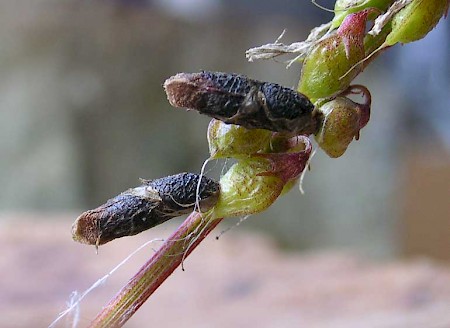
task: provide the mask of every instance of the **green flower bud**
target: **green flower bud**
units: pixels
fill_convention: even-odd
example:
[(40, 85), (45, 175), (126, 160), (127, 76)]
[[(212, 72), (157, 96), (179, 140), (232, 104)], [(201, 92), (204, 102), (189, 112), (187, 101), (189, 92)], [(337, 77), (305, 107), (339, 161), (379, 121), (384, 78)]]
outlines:
[(336, 0), (334, 9), (335, 15), (332, 21), (331, 30), (339, 27), (346, 16), (350, 14), (355, 13), (367, 8), (376, 8), (384, 12), (394, 0)]
[(266, 160), (259, 158), (248, 158), (250, 159), (241, 160), (230, 168), (226, 174), (220, 180), (220, 184), (221, 192), (217, 203), (214, 209), (214, 217), (231, 217), (247, 215), (257, 213), (262, 211), (269, 207), (278, 197), (283, 189), (284, 183), (281, 179), (275, 176), (261, 176), (260, 174), (271, 169), (271, 164)]
[(208, 134), (207, 134), (211, 158), (217, 159), (220, 158), (245, 158), (255, 153), (262, 151), (269, 147), (272, 132), (267, 130), (259, 129), (248, 129), (237, 125), (227, 124), (219, 120), (212, 119), (208, 127)]
[(314, 136), (319, 145), (330, 157), (335, 158), (342, 156), (354, 137), (357, 141), (359, 138), (359, 131), (368, 123), (370, 116), (370, 93), (364, 86), (353, 86), (345, 93), (362, 93), (366, 98), (365, 104), (358, 104), (347, 98), (340, 96), (324, 104), (317, 110), (323, 114), (322, 125), (319, 132)]
[(448, 10), (449, 4), (449, 0), (414, 0), (394, 16), (392, 20), (392, 31), (387, 37), (383, 47), (394, 45), (396, 42), (407, 43), (421, 39), (433, 29), (441, 18)]
[(354, 14), (348, 15), (335, 34), (317, 43), (311, 50), (307, 56), (303, 65), (299, 84), (298, 91), (306, 95), (314, 102), (318, 99), (323, 98), (328, 98), (341, 92), (347, 88), (355, 77), (361, 72), (363, 67), (362, 63), (353, 67), (363, 59), (365, 55), (364, 46), (364, 39), (365, 27), (368, 13), (372, 11), (371, 8)]
[(220, 186), (221, 192), (217, 203), (213, 211), (215, 217), (223, 217), (249, 215), (263, 211), (273, 203), (280, 195), (285, 185), (291, 185), (305, 169), (307, 163), (312, 149), (310, 140), (304, 136), (300, 136), (289, 139), (290, 149), (293, 152), (279, 153), (257, 154), (249, 158), (241, 160), (230, 168), (230, 169), (220, 180)]

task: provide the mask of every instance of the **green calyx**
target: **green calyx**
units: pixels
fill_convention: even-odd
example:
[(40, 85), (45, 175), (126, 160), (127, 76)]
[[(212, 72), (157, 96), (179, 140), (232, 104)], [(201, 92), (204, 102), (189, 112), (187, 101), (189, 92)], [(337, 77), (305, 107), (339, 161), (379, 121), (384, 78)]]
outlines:
[(278, 197), (283, 189), (284, 183), (280, 178), (272, 175), (258, 175), (271, 169), (270, 161), (260, 158), (249, 158), (240, 161), (232, 166), (220, 180), (221, 192), (217, 203), (214, 209), (214, 217), (231, 217), (242, 216), (257, 213), (262, 211), (269, 207)]
[(359, 116), (352, 101), (346, 98), (339, 97), (323, 105), (320, 109), (324, 116), (322, 126), (318, 134), (314, 136), (321, 149), (325, 151), (330, 157), (335, 158), (342, 156), (345, 152), (348, 146), (357, 134), (359, 130)]
[(262, 151), (269, 147), (272, 132), (267, 130), (259, 129), (247, 129), (241, 126), (229, 124), (227, 124), (219, 120), (214, 119), (209, 123), (207, 136), (211, 158), (215, 159), (224, 158), (247, 158), (252, 154)]
[(338, 28), (347, 16), (350, 14), (358, 12), (367, 8), (376, 8), (384, 12), (394, 0), (336, 0), (334, 9), (335, 15), (331, 24), (331, 30)]
[(406, 43), (421, 39), (427, 35), (437, 24), (440, 19), (448, 10), (449, 4), (449, 0), (414, 0), (399, 12), (392, 18), (392, 30), (386, 39), (385, 46), (389, 46), (399, 42)]
[(249, 129), (239, 126), (226, 124), (217, 120), (212, 120), (208, 129), (208, 139), (210, 151), (212, 158), (232, 158), (237, 159), (237, 163), (232, 166), (220, 180), (220, 197), (213, 210), (213, 217), (233, 217), (247, 215), (261, 212), (271, 205), (280, 195), (283, 191), (286, 192), (295, 182), (306, 167), (312, 149), (310, 140), (305, 136), (291, 137), (265, 130)]
[(361, 72), (363, 67), (362, 63), (357, 65), (365, 57), (364, 42), (365, 27), (368, 15), (371, 10), (365, 10), (360, 12), (347, 16), (339, 28), (336, 33), (318, 42), (311, 50), (305, 59), (302, 69), (300, 81), (298, 87), (298, 91), (308, 96), (314, 102), (321, 98), (329, 98), (345, 90), (350, 84), (353, 79)]
[[(322, 116), (321, 126), (315, 138), (321, 149), (325, 151), (330, 157), (335, 158), (342, 156), (345, 152), (353, 139), (359, 140), (360, 130), (367, 124), (370, 118), (371, 97), (368, 89), (360, 85), (353, 85), (340, 96), (322, 105), (318, 109)], [(349, 94), (361, 94), (365, 99), (364, 103), (360, 104), (353, 101), (343, 96)]]

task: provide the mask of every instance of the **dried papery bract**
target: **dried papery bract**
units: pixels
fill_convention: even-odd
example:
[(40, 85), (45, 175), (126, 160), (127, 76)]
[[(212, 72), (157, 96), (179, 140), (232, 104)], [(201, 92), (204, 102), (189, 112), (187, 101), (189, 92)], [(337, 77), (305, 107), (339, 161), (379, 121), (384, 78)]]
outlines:
[(201, 113), (217, 119), (229, 124), (239, 125), (249, 129), (264, 129), (276, 132), (282, 132), (296, 135), (303, 134), (308, 135), (317, 131), (317, 122), (314, 115), (314, 106), (306, 96), (292, 89), (273, 83), (257, 81), (242, 75), (217, 72), (201, 72), (199, 73), (180, 73), (166, 80), (164, 87), (169, 101), (172, 106), (196, 110)]
[(281, 42), (281, 38), (285, 35), (285, 31), (280, 35), (274, 43), (270, 43), (257, 47), (251, 48), (246, 51), (246, 57), (251, 62), (262, 59), (270, 59), (287, 54), (296, 54), (295, 59), (291, 60), (287, 66), (288, 69), (292, 64), (298, 60), (302, 60), (306, 55), (311, 47), (319, 40), (325, 37), (331, 26), (331, 22), (320, 25), (312, 29), (306, 40), (301, 42), (296, 42), (287, 45)]
[(218, 200), (220, 188), (218, 183), (206, 177), (200, 179), (199, 175), (191, 173), (182, 173), (175, 175), (153, 180), (143, 181), (143, 185), (128, 190), (109, 200), (104, 204), (95, 209), (87, 211), (80, 215), (72, 226), (73, 239), (79, 242), (94, 245), (101, 245), (117, 238), (134, 235), (151, 228), (175, 217), (190, 213), (198, 203), (201, 211), (206, 211), (212, 208)]
[[(368, 122), (370, 118), (371, 100), (370, 92), (363, 86), (355, 85), (350, 87), (347, 91), (340, 96), (322, 105), (318, 110), (323, 116), (321, 128), (315, 137), (318, 144), (330, 157), (335, 158), (342, 156), (353, 139), (358, 140), (360, 131)], [(354, 102), (344, 96), (348, 94), (362, 94), (364, 98), (364, 103), (360, 104)]]

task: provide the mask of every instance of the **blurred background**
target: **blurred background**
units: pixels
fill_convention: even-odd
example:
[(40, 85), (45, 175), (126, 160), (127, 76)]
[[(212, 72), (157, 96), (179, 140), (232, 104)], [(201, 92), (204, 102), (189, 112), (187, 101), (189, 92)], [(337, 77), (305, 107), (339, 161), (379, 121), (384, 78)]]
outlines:
[[(312, 28), (331, 19), (333, 15), (306, 1), (143, 0), (115, 1), (10, 1), (0, 2), (0, 202), (0, 230), (5, 256), (0, 262), (7, 276), (0, 285), (0, 312), (5, 321), (2, 326), (20, 327), (39, 322), (45, 326), (60, 311), (72, 290), (85, 288), (121, 258), (101, 265), (106, 256), (95, 256), (93, 249), (71, 242), (70, 226), (80, 212), (96, 206), (126, 189), (139, 184), (138, 178), (152, 179), (184, 171), (198, 172), (208, 155), (206, 132), (209, 119), (192, 112), (172, 108), (167, 101), (162, 86), (165, 79), (179, 72), (207, 70), (243, 73), (253, 78), (295, 87), (299, 79), (300, 64), (286, 70), (284, 59), (248, 63), (244, 55), (248, 48), (272, 42), (286, 29), (284, 43), (304, 40)], [(279, 256), (298, 255), (299, 251), (354, 254), (369, 261), (392, 261), (422, 257), (447, 265), (450, 257), (450, 24), (447, 18), (422, 41), (390, 49), (372, 63), (355, 82), (367, 85), (373, 96), (372, 118), (358, 142), (352, 143), (343, 158), (331, 159), (318, 150), (304, 181), (305, 196), (295, 188), (265, 212), (251, 217), (221, 239), (225, 244), (236, 235), (263, 235), (270, 240), (268, 248), (278, 248)], [(139, 238), (134, 247), (119, 240), (120, 252), (112, 252), (111, 256), (127, 255), (144, 240), (169, 235), (179, 220)], [(74, 273), (82, 257), (99, 270), (83, 280)], [(25, 315), (23, 311), (42, 299), (50, 301), (48, 309)], [(20, 276), (30, 285), (21, 293), (15, 288)], [(320, 4), (332, 8), (334, 1), (323, 0)], [(233, 226), (238, 220), (231, 219), (221, 227)], [(49, 290), (44, 282), (54, 283), (59, 282)], [(38, 282), (42, 282), (40, 289), (32, 293)], [(124, 279), (134, 273), (132, 267)]]

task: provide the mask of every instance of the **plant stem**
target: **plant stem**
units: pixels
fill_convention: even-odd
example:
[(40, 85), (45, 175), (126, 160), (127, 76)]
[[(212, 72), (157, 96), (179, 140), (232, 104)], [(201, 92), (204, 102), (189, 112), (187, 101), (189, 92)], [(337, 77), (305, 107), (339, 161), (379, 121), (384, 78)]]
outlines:
[(94, 328), (105, 327), (122, 327), (127, 321), (152, 294), (172, 273), (196, 247), (218, 224), (222, 219), (217, 219), (206, 216), (196, 212), (192, 212), (179, 228), (174, 232), (160, 248), (141, 268), (130, 280), (110, 301), (98, 314), (89, 327)]

